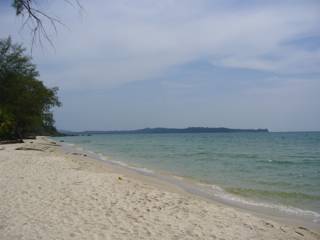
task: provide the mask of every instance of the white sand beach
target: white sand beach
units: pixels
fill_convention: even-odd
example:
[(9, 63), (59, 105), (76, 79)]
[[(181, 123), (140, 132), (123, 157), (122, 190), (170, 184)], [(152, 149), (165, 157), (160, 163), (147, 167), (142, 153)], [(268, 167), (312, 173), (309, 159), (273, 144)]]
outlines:
[(40, 137), (36, 140), (28, 140), (22, 144), (0, 145), (0, 240), (29, 239), (121, 239), (247, 239), (320, 239), (319, 232), (300, 226), (288, 225), (264, 218), (217, 203), (207, 201), (167, 186), (131, 175), (89, 157), (70, 154), (65, 153), (60, 146), (45, 138)]

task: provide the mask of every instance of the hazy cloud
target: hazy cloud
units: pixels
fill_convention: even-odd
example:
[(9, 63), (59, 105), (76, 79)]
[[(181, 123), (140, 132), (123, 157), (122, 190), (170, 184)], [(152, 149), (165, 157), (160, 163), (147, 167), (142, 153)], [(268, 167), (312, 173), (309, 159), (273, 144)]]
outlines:
[[(197, 113), (200, 119), (213, 117), (204, 110), (210, 108), (209, 103), (217, 100), (224, 102), (222, 106), (212, 105), (216, 110), (227, 106), (231, 109), (232, 102), (243, 97), (242, 83), (246, 86), (248, 95), (244, 98), (253, 102), (246, 102), (237, 109), (245, 109), (249, 112), (258, 111), (258, 105), (254, 103), (253, 92), (258, 93), (255, 97), (271, 95), (280, 101), (287, 96), (286, 90), (296, 97), (299, 91), (304, 92), (297, 101), (314, 105), (308, 96), (308, 91), (319, 90), (320, 62), (320, 1), (260, 1), (184, 0), (146, 0), (132, 1), (126, 0), (110, 1), (95, 0), (82, 2), (84, 10), (80, 14), (76, 9), (66, 5), (64, 1), (53, 1), (45, 5), (47, 10), (60, 18), (69, 28), (59, 27), (58, 36), (52, 35), (56, 50), (52, 50), (49, 46), (44, 51), (39, 48), (34, 51), (34, 60), (39, 66), (42, 78), (50, 85), (58, 85), (62, 89), (69, 92), (100, 91), (121, 87), (137, 81), (161, 81), (160, 87), (168, 90), (162, 93), (190, 91), (188, 95), (182, 97), (182, 102), (190, 101), (193, 91), (206, 92), (206, 89), (219, 87), (228, 100), (217, 99), (213, 96), (207, 98), (202, 113)], [(29, 43), (26, 32), (17, 35), (21, 22), (15, 18), (11, 8), (3, 8), (0, 17), (2, 27), (0, 37), (6, 37), (9, 33), (18, 41)], [(192, 63), (203, 62), (207, 64), (205, 70), (192, 65)], [(149, 86), (141, 89), (140, 96), (144, 95), (146, 91), (157, 91)], [(150, 112), (151, 107), (141, 104), (141, 111)], [(229, 117), (236, 116), (238, 110), (234, 109), (234, 115), (223, 112), (219, 113)], [(277, 105), (274, 101), (268, 100), (267, 109)], [(157, 107), (163, 110), (167, 100), (163, 99), (161, 104)], [(71, 111), (67, 104), (71, 97), (66, 97), (65, 110)], [(283, 102), (281, 106), (287, 110), (289, 102)], [(312, 79), (312, 88), (308, 87), (308, 78)], [(173, 99), (172, 105), (178, 104), (181, 100)], [(315, 116), (319, 119), (320, 113), (314, 110)], [(179, 118), (172, 117), (171, 122), (177, 122)], [(174, 75), (174, 71), (180, 71), (180, 75)], [(196, 100), (202, 102), (199, 94)], [(181, 73), (190, 71), (188, 76)], [(246, 74), (236, 69), (244, 69)], [(288, 78), (294, 80), (288, 84)], [(97, 99), (91, 95), (89, 99)], [(235, 76), (229, 77), (229, 72)], [(118, 116), (123, 115), (117, 111)], [(180, 81), (175, 80), (180, 76)], [(274, 120), (271, 125), (276, 125)]]
[(59, 67), (59, 75), (55, 72), (43, 72), (48, 80), (64, 85), (69, 88), (76, 87), (77, 83), (86, 84), (97, 87), (125, 83), (131, 81), (148, 79), (158, 75), (169, 67), (182, 64), (204, 58), (208, 59), (213, 65), (230, 67), (245, 68), (283, 73), (300, 73), (319, 72), (320, 58), (320, 52), (319, 47), (313, 51), (306, 49), (301, 45), (293, 45), (288, 42), (305, 37), (316, 36), (320, 37), (320, 31), (318, 27), (320, 20), (320, 4), (316, 1), (294, 1), (267, 3), (253, 1), (245, 7), (241, 7), (241, 2), (235, 0), (233, 5), (227, 5), (220, 1), (190, 1), (157, 1), (153, 0), (145, 1), (95, 1), (83, 2), (84, 11), (81, 18), (76, 10), (66, 6), (64, 2), (59, 2), (51, 5), (48, 11), (52, 11), (64, 21), (70, 30), (60, 28), (58, 37), (52, 37), (56, 45), (56, 52), (51, 54), (44, 53), (40, 50), (35, 53), (35, 58), (41, 65), (54, 64)]

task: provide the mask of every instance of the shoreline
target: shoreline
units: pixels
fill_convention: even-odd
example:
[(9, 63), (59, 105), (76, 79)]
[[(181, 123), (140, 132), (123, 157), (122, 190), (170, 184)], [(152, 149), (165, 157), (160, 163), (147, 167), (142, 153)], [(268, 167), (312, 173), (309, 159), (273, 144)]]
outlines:
[[(253, 238), (258, 239), (320, 239), (319, 229), (310, 230), (302, 226), (289, 225), (233, 207), (218, 202), (206, 200), (193, 194), (189, 193), (178, 187), (134, 172), (125, 171), (123, 167), (110, 164), (105, 161), (95, 159), (86, 154), (75, 154), (65, 152), (59, 143), (41, 137), (36, 140), (29, 140), (22, 144), (3, 145), (4, 149), (0, 151), (0, 186), (2, 190), (0, 197), (0, 239), (12, 239), (14, 234), (24, 236), (28, 239), (38, 239), (40, 235), (46, 239), (55, 239), (59, 238), (68, 239), (88, 239), (95, 237), (99, 239), (130, 239), (134, 237), (138, 239), (213, 239), (217, 238), (232, 239), (236, 238), (241, 239)], [(25, 150), (14, 150), (18, 147), (24, 147)]]
[[(302, 225), (311, 229), (316, 230), (320, 230), (319, 214), (313, 211), (287, 206), (242, 198), (236, 195), (227, 192), (219, 186), (201, 182), (188, 178), (171, 174), (163, 171), (155, 171), (152, 169), (143, 168), (116, 160), (109, 159), (109, 157), (101, 153), (97, 153), (87, 149), (84, 149), (80, 146), (76, 144), (67, 142), (58, 142), (51, 138), (50, 139), (61, 145), (63, 149), (66, 153), (76, 153), (83, 154), (95, 160), (100, 161), (110, 167), (115, 168), (122, 174), (128, 174), (132, 177), (140, 180), (143, 175), (143, 180), (151, 183), (158, 187), (159, 183), (167, 186), (165, 187), (173, 189), (181, 194), (187, 194), (194, 197), (197, 197), (215, 204), (220, 204), (235, 208), (241, 211), (248, 212), (257, 216), (263, 217), (278, 221), (295, 226)], [(312, 221), (316, 219), (318, 221)]]

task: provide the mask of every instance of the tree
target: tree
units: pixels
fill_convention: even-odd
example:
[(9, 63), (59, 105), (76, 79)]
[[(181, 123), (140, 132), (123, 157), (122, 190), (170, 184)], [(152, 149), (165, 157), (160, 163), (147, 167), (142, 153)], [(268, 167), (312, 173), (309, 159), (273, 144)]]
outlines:
[(51, 109), (56, 106), (60, 106), (61, 104), (58, 99), (57, 94), (58, 88), (48, 88), (38, 79), (39, 75), (35, 65), (31, 62), (31, 58), (24, 54), (25, 50), (20, 44), (13, 44), (10, 38), (0, 40), (0, 138), (22, 138), (29, 135), (53, 133), (56, 132), (54, 125), (54, 121)]
[[(60, 20), (51, 16), (38, 8), (35, 0), (13, 0), (12, 5), (15, 8), (17, 16), (25, 16), (25, 21), (24, 25), (30, 23), (31, 30), (32, 36), (32, 46), (37, 39), (41, 43), (41, 39), (42, 35), (53, 47), (53, 43), (47, 33), (46, 29), (44, 25), (44, 20), (48, 20), (56, 33), (57, 31), (56, 24), (64, 25)], [(83, 8), (78, 0), (63, 0), (74, 7), (74, 3), (81, 9)]]

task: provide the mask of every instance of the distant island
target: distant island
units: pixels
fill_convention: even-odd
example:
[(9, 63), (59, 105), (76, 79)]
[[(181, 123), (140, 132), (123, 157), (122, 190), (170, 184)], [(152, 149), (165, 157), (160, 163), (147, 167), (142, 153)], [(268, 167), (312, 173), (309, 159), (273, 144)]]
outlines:
[(248, 132), (269, 132), (269, 130), (267, 129), (234, 129), (222, 127), (211, 128), (209, 127), (190, 127), (186, 128), (148, 128), (132, 130), (123, 130), (101, 131), (85, 131), (79, 132), (65, 131), (61, 130), (60, 132), (65, 135), (81, 135), (102, 134), (157, 134), (178, 133), (227, 133)]

